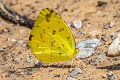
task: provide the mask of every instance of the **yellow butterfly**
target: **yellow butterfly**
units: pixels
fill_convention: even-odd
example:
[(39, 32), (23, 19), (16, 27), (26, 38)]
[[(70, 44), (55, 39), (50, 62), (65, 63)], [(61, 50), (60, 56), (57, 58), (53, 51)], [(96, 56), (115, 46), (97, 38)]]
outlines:
[(73, 37), (68, 27), (65, 23), (63, 19), (55, 12), (52, 10), (48, 8), (46, 8), (42, 10), (38, 16), (34, 24), (34, 26), (31, 32), (29, 40), (29, 46), (36, 57), (42, 62), (53, 62), (69, 60), (76, 56), (77, 52), (78, 52), (75, 47), (75, 42)]

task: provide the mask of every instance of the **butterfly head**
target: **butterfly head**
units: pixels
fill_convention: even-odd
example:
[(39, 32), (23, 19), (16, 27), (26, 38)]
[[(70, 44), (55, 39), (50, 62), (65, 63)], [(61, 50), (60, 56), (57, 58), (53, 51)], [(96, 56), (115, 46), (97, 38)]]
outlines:
[(75, 58), (76, 56), (79, 51), (79, 49), (76, 49), (73, 55), (74, 55)]

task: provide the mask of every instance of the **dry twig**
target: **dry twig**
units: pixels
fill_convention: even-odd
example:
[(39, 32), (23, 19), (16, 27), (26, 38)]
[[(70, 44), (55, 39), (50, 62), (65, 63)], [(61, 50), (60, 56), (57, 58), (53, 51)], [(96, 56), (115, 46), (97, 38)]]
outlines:
[(23, 25), (29, 28), (32, 28), (34, 23), (34, 20), (32, 20), (20, 15), (20, 14), (8, 8), (5, 3), (5, 0), (0, 0), (0, 16), (5, 19), (9, 21), (15, 23), (13, 24), (18, 24)]

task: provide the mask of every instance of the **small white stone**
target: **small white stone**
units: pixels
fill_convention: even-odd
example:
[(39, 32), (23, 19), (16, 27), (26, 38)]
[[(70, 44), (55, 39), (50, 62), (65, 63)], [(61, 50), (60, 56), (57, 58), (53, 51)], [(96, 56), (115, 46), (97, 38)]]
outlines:
[(76, 27), (74, 28), (79, 29), (82, 27), (82, 21), (78, 20), (74, 20), (76, 21), (72, 21), (72, 27)]
[(115, 23), (111, 21), (109, 24), (110, 27), (112, 27), (116, 24)]
[(81, 41), (76, 44), (76, 48), (80, 50), (79, 51), (77, 54), (76, 58), (86, 58), (92, 56), (95, 52), (96, 47), (100, 46), (102, 43), (100, 40), (92, 38), (92, 39), (85, 40)]
[(6, 22), (5, 21), (1, 21), (0, 24), (0, 26), (6, 24)]
[(23, 45), (24, 41), (23, 40), (19, 40), (16, 42), (20, 45)]
[(18, 40), (15, 39), (11, 39), (12, 42), (16, 42)]
[(26, 61), (29, 63), (30, 63), (32, 59), (31, 56), (28, 56)]
[(116, 56), (120, 55), (120, 34), (119, 32), (118, 36), (109, 47), (108, 50), (107, 56)]
[(90, 24), (86, 24), (87, 28), (88, 27), (92, 26)]
[(67, 80), (77, 80), (75, 78), (69, 77), (68, 76)]
[(71, 24), (67, 23), (67, 26), (70, 27), (70, 25)]
[(14, 78), (10, 78), (7, 80), (17, 80)]
[(109, 72), (108, 73), (108, 80), (118, 80), (116, 75), (111, 71)]
[(21, 75), (24, 75), (24, 72), (20, 72)]
[(23, 30), (20, 30), (21, 35), (22, 34), (26, 31), (22, 29)]
[(99, 31), (101, 30), (93, 30), (88, 33), (93, 37), (94, 37), (102, 32)]
[(10, 41), (10, 38), (7, 38), (7, 41)]
[(104, 60), (104, 55), (100, 53), (98, 56), (98, 59), (100, 62), (103, 58)]
[(34, 66), (36, 67), (40, 67), (41, 64), (42, 66), (42, 62), (41, 62), (38, 60), (34, 62)]
[(76, 67), (77, 68), (74, 68), (72, 72), (71, 71), (70, 76), (74, 76), (78, 74), (82, 74), (82, 70), (81, 69)]

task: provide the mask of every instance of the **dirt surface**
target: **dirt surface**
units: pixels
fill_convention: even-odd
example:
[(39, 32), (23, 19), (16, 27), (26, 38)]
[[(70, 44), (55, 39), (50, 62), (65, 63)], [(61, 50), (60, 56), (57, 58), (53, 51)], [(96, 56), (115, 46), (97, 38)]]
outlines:
[[(66, 23), (71, 25), (71, 22), (75, 20), (80, 20), (84, 23), (81, 29), (77, 29), (70, 27), (71, 30), (75, 38), (76, 43), (77, 42), (81, 40), (85, 40), (91, 38), (96, 38), (102, 41), (104, 44), (97, 48), (95, 54), (89, 58), (75, 60), (72, 62), (76, 65), (74, 66), (77, 67), (81, 69), (83, 73), (81, 74), (76, 75), (74, 78), (81, 80), (107, 80), (108, 76), (107, 75), (109, 71), (111, 71), (117, 76), (118, 80), (120, 80), (120, 69), (119, 65), (120, 61), (120, 57), (115, 57), (113, 58), (105, 56), (109, 46), (109, 45), (112, 41), (110, 34), (119, 30), (120, 30), (120, 4), (119, 0), (103, 0), (102, 4), (98, 3), (98, 2), (102, 0), (6, 0), (7, 5), (12, 9), (16, 11), (22, 15), (25, 15), (34, 20), (40, 11), (44, 8), (51, 8), (59, 14), (60, 14), (63, 19), (64, 19)], [(52, 63), (44, 64), (45, 66), (44, 67), (36, 68), (34, 66), (35, 61), (37, 61), (37, 60), (32, 53), (28, 46), (29, 37), (31, 30), (32, 29), (27, 28), (24, 26), (16, 25), (1, 18), (0, 19), (0, 23), (2, 22), (4, 24), (0, 24), (0, 76), (0, 80), (8, 80), (12, 79), (21, 80), (66, 80), (70, 73), (74, 67), (70, 68), (66, 65), (71, 65), (71, 61), (67, 61), (65, 66), (63, 68), (59, 65), (64, 64), (64, 62), (55, 63), (55, 64), (56, 66), (50, 66), (54, 64)], [(104, 59), (100, 60), (101, 61), (97, 60), (99, 53), (101, 53), (104, 55)], [(113, 22), (116, 24), (112, 27), (106, 26), (111, 22)], [(95, 64), (90, 64), (90, 61), (95, 61)], [(105, 40), (102, 39), (101, 36), (105, 35)], [(76, 33), (81, 32), (85, 35), (78, 34)]]

